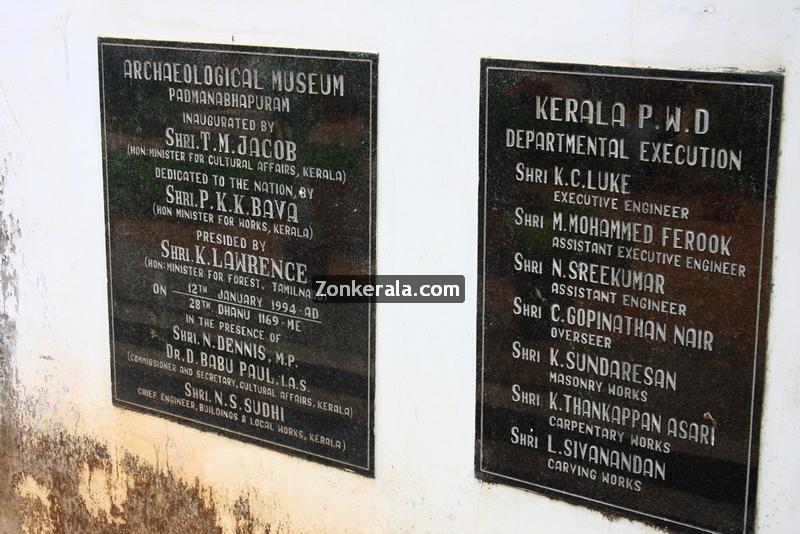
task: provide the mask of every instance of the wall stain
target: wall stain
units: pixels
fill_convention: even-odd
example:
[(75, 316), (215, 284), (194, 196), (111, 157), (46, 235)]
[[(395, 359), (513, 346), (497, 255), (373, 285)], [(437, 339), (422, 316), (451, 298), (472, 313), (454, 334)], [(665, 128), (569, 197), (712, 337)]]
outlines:
[(15, 507), (11, 504), (15, 495), (13, 486), (10, 482), (12, 478), (12, 466), (16, 464), (17, 454), (13, 424), (15, 417), (13, 407), (17, 406), (16, 391), (11, 385), (15, 380), (11, 358), (14, 350), (16, 339), (16, 326), (13, 316), (16, 309), (16, 273), (12, 259), (15, 253), (15, 243), (19, 233), (19, 228), (16, 221), (7, 211), (5, 204), (5, 191), (9, 169), (10, 155), (3, 154), (0, 160), (0, 531), (12, 533), (19, 522)]
[[(1, 426), (0, 470), (8, 476), (0, 508), (2, 532), (32, 532), (72, 533), (85, 532), (109, 534), (162, 532), (177, 533), (220, 534), (226, 531), (219, 523), (222, 507), (215, 498), (213, 489), (206, 487), (196, 478), (193, 483), (186, 482), (171, 468), (159, 468), (137, 456), (126, 452), (116, 461), (106, 445), (92, 438), (61, 431), (42, 432), (25, 423), (17, 412), (14, 417), (4, 417)], [(275, 534), (292, 532), (282, 525), (263, 524), (252, 512), (250, 494), (241, 494), (231, 507), (230, 514), (235, 520), (235, 534)], [(4, 413), (9, 414), (9, 405), (5, 404)]]
[(108, 445), (90, 436), (77, 435), (58, 427), (42, 428), (36, 426), (35, 399), (23, 393), (15, 371), (14, 354), (16, 340), (17, 274), (15, 269), (16, 243), (21, 236), (17, 221), (6, 211), (5, 188), (12, 163), (10, 154), (0, 157), (0, 533), (54, 533), (149, 534), (153, 532), (215, 534), (227, 532), (220, 523), (223, 515), (233, 517), (235, 534), (281, 534), (293, 531), (287, 524), (265, 523), (253, 513), (252, 502), (262, 502), (255, 493), (243, 493), (229, 506), (219, 503), (212, 489), (204, 485), (196, 477), (192, 483), (185, 481), (170, 467), (161, 467), (126, 451), (111, 455)]

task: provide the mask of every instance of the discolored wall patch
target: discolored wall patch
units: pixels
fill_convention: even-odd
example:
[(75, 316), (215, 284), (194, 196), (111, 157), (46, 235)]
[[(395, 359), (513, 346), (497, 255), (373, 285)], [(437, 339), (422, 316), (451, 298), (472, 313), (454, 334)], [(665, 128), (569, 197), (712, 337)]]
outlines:
[(37, 410), (46, 410), (48, 405), (34, 401), (40, 394), (27, 394), (17, 377), (14, 358), (17, 335), (15, 318), (18, 306), (17, 271), (17, 244), (21, 236), (18, 223), (6, 206), (6, 184), (13, 172), (14, 159), (6, 152), (0, 160), (0, 479), (9, 482), (0, 484), (0, 532), (56, 533), (87, 532), (107, 533), (160, 532), (223, 533), (247, 534), (289, 532), (285, 519), (273, 523), (256, 517), (252, 500), (259, 498), (251, 491), (241, 494), (230, 505), (220, 504), (213, 489), (196, 480), (188, 482), (169, 466), (158, 466), (140, 457), (87, 436), (77, 435), (54, 423), (44, 424)]

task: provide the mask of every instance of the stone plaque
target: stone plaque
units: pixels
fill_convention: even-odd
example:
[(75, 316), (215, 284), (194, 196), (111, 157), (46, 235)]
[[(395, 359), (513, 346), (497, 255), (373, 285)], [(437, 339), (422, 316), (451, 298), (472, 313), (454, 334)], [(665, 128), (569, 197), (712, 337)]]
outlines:
[(476, 472), (480, 479), (508, 484), (678, 529), (705, 532), (741, 532), (753, 529), (773, 228), (773, 215), (782, 77), (775, 75), (664, 71), (484, 60), (481, 69), (479, 247), (477, 347)]
[(364, 474), (373, 476), (374, 303), (314, 303), (311, 281), (315, 275), (373, 275), (375, 268), (377, 56), (372, 54), (125, 40), (100, 38), (99, 51), (107, 237), (113, 403)]

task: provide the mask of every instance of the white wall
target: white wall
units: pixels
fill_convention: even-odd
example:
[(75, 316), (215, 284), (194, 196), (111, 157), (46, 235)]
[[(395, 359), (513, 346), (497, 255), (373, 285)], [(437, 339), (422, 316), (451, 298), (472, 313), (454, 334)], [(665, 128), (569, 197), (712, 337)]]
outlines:
[[(795, 457), (800, 430), (800, 358), (796, 336), (800, 313), (800, 234), (795, 230), (800, 203), (800, 158), (794, 148), (800, 145), (800, 2), (689, 1), (405, 2), (264, 1), (113, 2), (106, 0), (16, 4), (5, 0), (0, 21), (0, 158), (9, 157), (4, 215), (18, 218), (21, 236), (16, 240), (19, 307), (9, 304), (18, 328), (15, 358), (21, 396), (34, 403), (27, 416), (41, 432), (60, 430), (106, 442), (114, 459), (129, 452), (214, 490), (220, 524), (232, 526), (231, 504), (242, 492), (250, 492), (257, 515), (296, 531), (442, 532), (647, 532), (650, 528), (629, 520), (609, 521), (601, 514), (519, 490), (477, 482), (473, 474), (479, 57), (488, 56), (549, 61), (672, 68), (765, 70), (786, 69), (784, 116), (779, 167), (774, 276), (757, 521), (764, 532), (796, 532), (800, 508), (800, 461)], [(378, 272), (466, 274), (467, 303), (459, 305), (379, 305), (377, 320), (376, 433), (376, 478), (372, 480), (111, 406), (96, 40), (97, 35), (379, 52)]]

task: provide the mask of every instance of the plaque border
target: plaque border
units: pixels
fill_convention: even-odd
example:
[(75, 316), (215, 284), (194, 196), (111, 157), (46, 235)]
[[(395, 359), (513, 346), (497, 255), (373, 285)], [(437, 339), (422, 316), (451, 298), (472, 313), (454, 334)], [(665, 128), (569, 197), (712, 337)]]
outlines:
[(480, 65), (479, 131), (478, 244), (476, 347), (476, 390), (475, 477), (482, 481), (505, 484), (584, 506), (605, 513), (611, 512), (656, 525), (712, 534), (722, 534), (719, 531), (642, 511), (485, 469), (483, 463), (483, 424), (485, 349), (485, 284), (488, 151), (488, 81), (491, 70), (672, 81), (725, 85), (744, 85), (768, 88), (770, 92), (767, 132), (760, 248), (751, 397), (750, 402), (748, 452), (741, 532), (752, 532), (755, 527), (760, 429), (767, 350), (767, 334), (770, 304), (775, 198), (784, 76), (779, 72), (757, 72), (683, 70), (546, 62), (482, 57)]
[(369, 185), (368, 260), (369, 276), (376, 273), (376, 250), (377, 222), (376, 215), (377, 193), (377, 142), (378, 54), (352, 51), (306, 49), (208, 43), (138, 39), (98, 36), (98, 73), (100, 84), (100, 108), (104, 199), (107, 285), (112, 394), (112, 402), (114, 406), (152, 415), (204, 431), (208, 431), (240, 442), (255, 444), (320, 464), (338, 467), (347, 471), (371, 478), (375, 477), (374, 453), (375, 341), (376, 307), (374, 301), (368, 304), (367, 337), (367, 423), (366, 464), (360, 465), (223, 427), (217, 426), (211, 423), (143, 405), (118, 397), (117, 391), (114, 325), (113, 283), (111, 267), (111, 241), (106, 124), (103, 52), (105, 47), (145, 48), (194, 52), (208, 52), (301, 58), (321, 60), (363, 62), (369, 63), (369, 134), (370, 138), (369, 159)]

